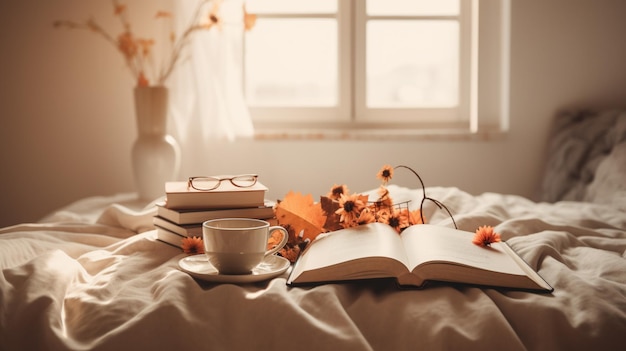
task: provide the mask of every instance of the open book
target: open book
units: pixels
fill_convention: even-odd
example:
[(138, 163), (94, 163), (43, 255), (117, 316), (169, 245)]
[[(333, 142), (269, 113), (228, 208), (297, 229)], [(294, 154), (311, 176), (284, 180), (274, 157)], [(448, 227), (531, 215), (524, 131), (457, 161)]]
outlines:
[(287, 281), (288, 285), (317, 284), (327, 282), (378, 278), (395, 278), (400, 285), (422, 287), (426, 281), (439, 281), (550, 292), (554, 290), (504, 242), (493, 243), (490, 247), (480, 247), (472, 243), (473, 233), (440, 226), (424, 224), (410, 226), (399, 235), (389, 226), (378, 222), (321, 235), (309, 245), (297, 261)]

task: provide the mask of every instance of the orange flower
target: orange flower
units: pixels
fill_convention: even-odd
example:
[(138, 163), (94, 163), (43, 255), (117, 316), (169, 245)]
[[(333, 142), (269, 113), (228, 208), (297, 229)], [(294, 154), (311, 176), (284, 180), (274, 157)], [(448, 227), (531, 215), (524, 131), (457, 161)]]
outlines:
[(132, 33), (128, 32), (124, 32), (119, 35), (117, 43), (118, 43), (118, 48), (126, 58), (128, 60), (132, 59), (137, 53), (138, 49), (138, 45), (133, 37)]
[(339, 200), (342, 194), (347, 195), (349, 194), (349, 191), (346, 185), (334, 185), (326, 196), (332, 200)]
[(202, 238), (195, 236), (197, 237), (187, 237), (182, 239), (182, 249), (184, 253), (189, 254), (203, 254), (204, 252), (204, 246)]
[(393, 169), (394, 168), (389, 165), (384, 165), (377, 175), (377, 178), (382, 180), (383, 184), (387, 184), (389, 180), (391, 180), (393, 176)]
[[(422, 215), (420, 210), (418, 209), (410, 212), (409, 213), (409, 221), (410, 225), (420, 224), (424, 224), (422, 221)], [(426, 218), (424, 218), (424, 221), (426, 221)]]
[(389, 197), (389, 192), (387, 188), (385, 186), (381, 185), (378, 190), (379, 198), (376, 203), (377, 206), (382, 207), (391, 207), (393, 206), (393, 202), (390, 196)]
[(357, 220), (357, 225), (362, 225), (366, 224), (373, 223), (376, 221), (375, 217), (370, 208), (366, 207), (361, 211)]
[(141, 87), (145, 87), (149, 86), (149, 81), (143, 72), (144, 71), (140, 72), (138, 77), (137, 86)]
[(340, 215), (340, 221), (349, 224), (356, 221), (358, 215), (365, 206), (362, 200), (361, 201), (358, 194), (348, 196), (344, 194), (341, 194), (339, 201), (340, 208), (334, 213)]
[(396, 230), (396, 232), (400, 233), (403, 229), (409, 226), (409, 222), (407, 214), (408, 211), (404, 210), (402, 211), (398, 211), (394, 213), (391, 214), (388, 220), (388, 224)]
[(479, 226), (474, 235), (472, 242), (476, 245), (484, 247), (490, 246), (493, 242), (500, 242), (501, 240), (500, 234), (494, 232), (494, 228), (490, 226)]
[(114, 7), (114, 14), (117, 16), (121, 15), (126, 9), (126, 5), (122, 4), (118, 4), (116, 3)]
[(385, 207), (381, 208), (378, 208), (376, 212), (375, 213), (375, 221), (381, 223), (387, 224), (389, 223), (389, 219), (391, 216), (391, 212), (389, 207)]

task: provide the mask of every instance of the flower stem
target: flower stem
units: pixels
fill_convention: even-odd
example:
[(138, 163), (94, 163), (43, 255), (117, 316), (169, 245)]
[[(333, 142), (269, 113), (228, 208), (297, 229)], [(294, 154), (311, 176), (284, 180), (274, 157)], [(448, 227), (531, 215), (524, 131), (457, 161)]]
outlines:
[(167, 68), (162, 71), (160, 76), (158, 80), (159, 84), (163, 84), (163, 83), (169, 76), (172, 72), (181, 55), (182, 50), (187, 45), (189, 35), (196, 30), (202, 28), (197, 24), (201, 15), (201, 11), (205, 4), (211, 1), (209, 0), (204, 0), (199, 3), (195, 10), (193, 15), (190, 20), (190, 24), (182, 35), (176, 40), (168, 65), (165, 65)]
[(437, 200), (429, 197), (427, 197), (424, 183), (422, 179), (418, 173), (410, 167), (402, 165), (394, 167), (397, 168), (403, 168), (407, 169), (413, 173), (418, 179), (422, 187), (423, 197), (420, 203), (420, 216), (422, 223), (425, 223), (423, 215), (423, 206), (425, 201), (428, 200), (432, 202), (440, 208), (438, 209), (445, 209), (451, 219), (453, 223), (455, 228), (458, 229), (458, 227), (450, 210), (444, 204)]

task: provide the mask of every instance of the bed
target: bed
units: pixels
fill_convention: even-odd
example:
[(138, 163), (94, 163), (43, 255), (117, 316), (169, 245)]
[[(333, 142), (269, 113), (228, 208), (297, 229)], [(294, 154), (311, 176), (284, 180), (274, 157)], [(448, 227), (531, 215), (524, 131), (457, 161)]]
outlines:
[[(424, 289), (400, 289), (390, 280), (328, 284), (312, 287), (287, 287), (287, 272), (270, 280), (243, 284), (218, 284), (195, 279), (179, 269), (178, 261), (185, 256), (181, 250), (158, 241), (152, 225), (155, 206), (136, 201), (133, 194), (87, 198), (54, 212), (37, 223), (27, 223), (0, 229), (0, 350), (162, 350), (169, 349), (262, 350), (281, 349), (318, 350), (492, 349), (525, 350), (623, 349), (626, 335), (626, 199), (624, 195), (626, 114), (613, 111), (609, 113), (570, 114), (562, 118), (573, 123), (557, 127), (556, 134), (585, 128), (583, 124), (611, 114), (607, 146), (597, 153), (590, 152), (583, 139), (559, 147), (551, 145), (551, 158), (541, 193), (550, 198), (534, 201), (514, 195), (487, 193), (475, 196), (454, 187), (426, 187), (427, 194), (445, 204), (452, 212), (459, 228), (471, 231), (480, 225), (493, 225), (512, 248), (555, 289), (551, 294), (450, 284), (433, 284)], [(423, 191), (390, 184), (389, 189), (394, 199), (411, 200), (411, 206), (419, 206)], [(450, 217), (428, 201), (423, 210), (430, 223), (451, 227)], [(581, 156), (569, 170), (567, 163), (576, 155)]]

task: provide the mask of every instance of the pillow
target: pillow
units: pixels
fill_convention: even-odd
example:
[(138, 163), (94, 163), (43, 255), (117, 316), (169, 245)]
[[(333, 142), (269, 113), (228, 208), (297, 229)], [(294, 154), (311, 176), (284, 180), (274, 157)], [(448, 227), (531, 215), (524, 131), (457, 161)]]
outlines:
[(609, 110), (600, 112), (579, 111), (560, 114), (555, 119), (548, 144), (548, 157), (541, 189), (540, 200), (551, 202), (564, 200), (606, 203), (623, 202), (626, 177), (624, 149), (626, 142), (626, 111)]
[(594, 179), (587, 188), (583, 200), (588, 202), (603, 203), (609, 204), (626, 212), (626, 142), (622, 142), (612, 149), (611, 153), (600, 161)]

